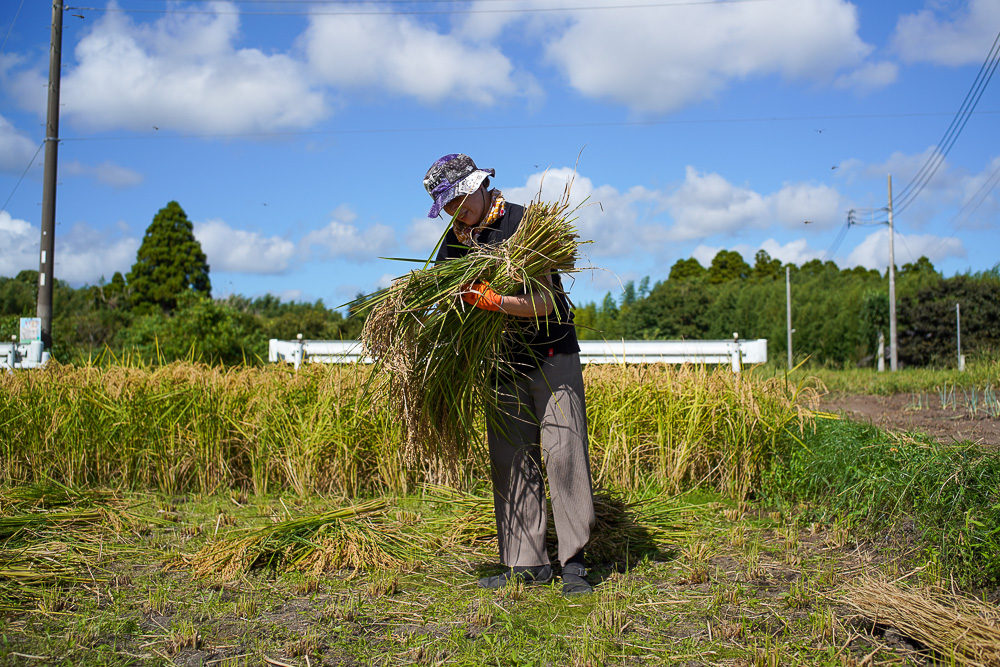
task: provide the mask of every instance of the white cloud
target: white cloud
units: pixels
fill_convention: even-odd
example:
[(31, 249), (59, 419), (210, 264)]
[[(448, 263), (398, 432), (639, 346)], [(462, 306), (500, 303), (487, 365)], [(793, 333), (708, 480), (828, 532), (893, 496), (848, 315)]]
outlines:
[[(789, 79), (828, 81), (840, 71), (862, 66), (872, 47), (859, 38), (856, 6), (844, 0), (800, 0), (777, 3), (711, 3), (702, 5), (614, 11), (576, 11), (568, 28), (547, 44), (547, 58), (565, 72), (571, 85), (586, 96), (616, 100), (642, 112), (665, 112), (712, 97), (734, 82), (750, 77), (777, 74)], [(857, 75), (859, 80), (871, 84), (888, 74), (884, 67)]]
[(94, 166), (85, 165), (74, 160), (60, 166), (60, 171), (69, 175), (90, 176), (94, 178), (99, 182), (117, 189), (122, 189), (139, 185), (144, 181), (143, 175), (125, 167), (106, 161)]
[[(892, 40), (892, 47), (905, 62), (925, 62), (949, 66), (975, 64), (983, 62), (996, 36), (997, 27), (1000, 23), (1000, 4), (994, 0), (971, 0), (951, 16), (943, 17), (939, 15), (944, 12), (929, 8), (915, 13), (902, 16), (898, 22)], [(940, 6), (942, 10), (950, 6), (945, 4)]]
[[(961, 240), (954, 238), (944, 238), (932, 235), (904, 235), (897, 232), (895, 236), (894, 251), (895, 264), (900, 267), (904, 264), (914, 262), (922, 256), (926, 256), (934, 265), (948, 258), (965, 258), (967, 253)], [(888, 229), (884, 228), (868, 235), (848, 256), (843, 266), (857, 266), (884, 271), (888, 265)]]
[[(53, 269), (56, 280), (64, 280), (74, 285), (97, 284), (102, 277), (109, 279), (117, 270), (125, 274), (134, 262), (139, 245), (139, 239), (108, 234), (81, 223), (73, 226), (67, 231), (57, 228), (57, 243), (53, 258), (54, 264)], [(0, 211), (0, 245), (4, 250), (0, 255), (0, 275), (12, 276), (23, 270), (37, 270), (39, 266), (40, 229), (24, 220), (13, 218), (7, 211)]]
[[(899, 217), (905, 213), (901, 220), (910, 229), (920, 229), (933, 224), (948, 208), (956, 206), (963, 207), (962, 219), (978, 226), (990, 224), (1000, 205), (996, 197), (990, 194), (990, 184), (1000, 169), (1000, 157), (994, 157), (979, 173), (970, 173), (965, 169), (954, 166), (931, 147), (922, 153), (916, 154), (893, 153), (884, 163), (864, 165), (853, 164), (852, 172), (883, 185), (881, 191), (875, 194), (877, 204), (873, 208), (882, 208), (888, 204), (887, 173), (892, 175), (894, 208)], [(884, 219), (885, 213), (876, 212), (875, 216)], [(932, 168), (924, 168), (929, 161)]]
[(884, 88), (896, 81), (898, 77), (899, 68), (897, 64), (883, 61), (864, 65), (854, 70), (838, 76), (835, 82), (836, 87), (843, 89), (854, 90), (863, 93)]
[[(146, 131), (156, 128), (226, 134), (308, 126), (327, 113), (322, 95), (311, 87), (303, 65), (285, 54), (266, 54), (258, 49), (234, 47), (240, 26), (235, 7), (228, 3), (212, 3), (219, 13), (208, 15), (170, 14), (150, 24), (135, 23), (122, 13), (108, 12), (78, 42), (75, 52), (76, 65), (62, 76), (63, 115), (91, 129), (125, 128)], [(22, 96), (27, 97), (27, 81), (40, 78), (37, 72), (23, 72), (18, 80)], [(24, 98), (22, 104), (36, 104)]]
[(4, 210), (0, 210), (0, 247), (3, 251), (0, 255), (0, 276), (13, 276), (23, 270), (37, 270), (39, 265), (39, 251), (40, 237), (39, 230), (25, 220), (13, 218), (10, 213)]
[(674, 226), (668, 231), (668, 238), (674, 240), (687, 240), (710, 237), (717, 234), (736, 235), (747, 229), (766, 229), (778, 224), (785, 227), (797, 228), (807, 221), (826, 228), (839, 220), (842, 214), (839, 192), (829, 186), (805, 184), (787, 184), (771, 195), (763, 195), (745, 187), (735, 186), (718, 174), (703, 174), (688, 165), (684, 183), (670, 195), (668, 208), (674, 219)]
[(102, 277), (109, 281), (115, 272), (127, 273), (135, 261), (140, 242), (138, 238), (109, 236), (107, 231), (99, 230), (79, 222), (71, 228), (68, 233), (57, 238), (54, 267), (55, 278), (67, 281), (75, 285), (86, 284), (97, 284)]
[(468, 38), (461, 32), (442, 34), (432, 27), (418, 22), (411, 17), (386, 13), (360, 16), (334, 16), (314, 15), (302, 40), (311, 67), (325, 81), (345, 88), (382, 89), (429, 103), (456, 100), (487, 106), (511, 95), (528, 94), (533, 88), (532, 81), (520, 82), (509, 59), (497, 48)]
[(691, 253), (691, 257), (697, 260), (702, 266), (706, 268), (710, 267), (713, 259), (722, 250), (728, 250), (728, 248), (709, 246), (700, 243)]
[(825, 251), (810, 249), (806, 239), (797, 239), (783, 244), (771, 237), (758, 245), (740, 244), (730, 247), (721, 247), (699, 244), (692, 252), (692, 256), (705, 268), (710, 267), (713, 259), (722, 250), (738, 252), (752, 268), (756, 261), (756, 255), (759, 250), (764, 250), (773, 259), (778, 259), (784, 264), (792, 264), (800, 266), (809, 261), (816, 259), (823, 259)]
[(307, 255), (317, 255), (324, 259), (345, 258), (360, 261), (371, 261), (395, 246), (395, 236), (392, 228), (378, 223), (363, 231), (353, 224), (357, 216), (346, 207), (340, 207), (332, 213), (332, 219), (324, 228), (310, 232), (303, 240), (301, 245)]
[(572, 180), (570, 195), (570, 207), (577, 207), (575, 224), (582, 240), (593, 242), (580, 248), (585, 257), (623, 256), (633, 253), (646, 240), (662, 237), (662, 226), (655, 224), (642, 223), (643, 213), (662, 206), (662, 194), (637, 185), (624, 192), (608, 185), (595, 186), (591, 179), (575, 173), (574, 168), (562, 167), (529, 176), (525, 187), (503, 188), (505, 196), (511, 201), (527, 203), (538, 199), (549, 202), (561, 200), (566, 184)]
[(233, 228), (222, 220), (209, 220), (195, 225), (194, 233), (202, 247), (212, 271), (271, 275), (286, 272), (296, 251), (295, 243), (279, 237), (263, 237), (257, 233)]
[[(766, 251), (773, 259), (778, 259), (784, 264), (794, 264), (798, 266), (815, 259), (823, 259), (825, 251), (810, 249), (806, 239), (799, 239), (783, 244), (772, 238), (761, 243), (758, 249)], [(756, 250), (748, 253), (741, 253), (752, 266), (755, 260)]]
[(10, 122), (0, 115), (0, 171), (7, 171), (15, 173), (23, 173), (38, 150), (38, 145), (17, 130)]
[(413, 220), (406, 235), (407, 239), (406, 243), (407, 247), (418, 253), (418, 257), (422, 258), (430, 255), (446, 230), (448, 223), (443, 217), (431, 219), (425, 216)]

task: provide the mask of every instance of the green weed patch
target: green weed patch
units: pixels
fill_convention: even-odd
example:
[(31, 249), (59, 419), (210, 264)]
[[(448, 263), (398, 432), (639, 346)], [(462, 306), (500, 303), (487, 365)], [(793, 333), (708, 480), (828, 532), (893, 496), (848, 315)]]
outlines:
[(938, 561), (966, 585), (989, 585), (1000, 582), (1000, 451), (968, 443), (940, 444), (929, 439), (885, 432), (873, 426), (851, 421), (819, 421), (815, 435), (768, 471), (763, 488), (767, 497), (783, 503), (809, 503), (814, 513), (825, 519), (836, 516), (872, 533), (889, 529), (903, 529), (911, 526), (923, 548), (926, 557)]

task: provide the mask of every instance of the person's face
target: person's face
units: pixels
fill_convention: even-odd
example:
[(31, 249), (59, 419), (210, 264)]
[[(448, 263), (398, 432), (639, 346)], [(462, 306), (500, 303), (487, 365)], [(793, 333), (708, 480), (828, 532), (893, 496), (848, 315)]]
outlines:
[(443, 207), (445, 213), (467, 226), (474, 226), (480, 223), (486, 213), (485, 208), (486, 203), (485, 190), (484, 186), (480, 186), (478, 190), (466, 196), (457, 197)]

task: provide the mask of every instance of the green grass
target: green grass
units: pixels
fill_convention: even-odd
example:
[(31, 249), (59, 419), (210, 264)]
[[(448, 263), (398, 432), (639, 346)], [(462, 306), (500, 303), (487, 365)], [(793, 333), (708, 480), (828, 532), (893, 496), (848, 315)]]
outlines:
[(844, 421), (820, 421), (815, 436), (768, 472), (763, 485), (764, 495), (776, 502), (807, 506), (807, 512), (823, 520), (837, 519), (869, 532), (873, 537), (888, 531), (910, 531), (924, 557), (944, 568), (965, 585), (978, 586), (1000, 583), (1000, 450), (978, 446), (972, 443), (943, 444), (924, 437), (888, 433), (870, 425)]
[(1000, 360), (991, 358), (969, 360), (965, 372), (960, 372), (956, 369), (902, 368), (893, 373), (888, 370), (880, 373), (872, 368), (830, 369), (826, 368), (800, 367), (788, 375), (786, 369), (771, 363), (764, 365), (761, 369), (762, 374), (780, 376), (787, 375), (796, 382), (808, 377), (817, 379), (829, 392), (880, 395), (889, 395), (898, 393), (935, 392), (940, 388), (948, 386), (968, 389), (996, 385), (1000, 374)]
[[(116, 559), (103, 579), (62, 587), (51, 601), (0, 618), (0, 664), (113, 665), (221, 664), (260, 665), (267, 659), (297, 665), (344, 664), (383, 665), (469, 665), (770, 664), (842, 667), (842, 655), (858, 660), (875, 650), (881, 660), (903, 656), (874, 633), (851, 625), (830, 594), (842, 580), (834, 573), (848, 570), (857, 544), (852, 541), (836, 547), (831, 524), (798, 527), (748, 505), (738, 506), (712, 491), (673, 500), (691, 508), (691, 533), (659, 559), (643, 559), (624, 572), (600, 562), (593, 566), (594, 596), (564, 599), (557, 584), (495, 592), (478, 589), (474, 579), (489, 571), (493, 563), (459, 549), (444, 550), (417, 565), (378, 572), (340, 570), (316, 576), (261, 567), (232, 582), (194, 576), (179, 557), (258, 521), (262, 511), (289, 512), (294, 516), (322, 512), (331, 502), (318, 497), (261, 497), (244, 504), (229, 495), (165, 497), (146, 507), (150, 518), (170, 512), (177, 521), (150, 529), (141, 541), (156, 557), (134, 555)], [(409, 497), (404, 504), (425, 518), (457, 516), (446, 507)], [(735, 526), (745, 532), (745, 541), (726, 539)], [(214, 529), (222, 515), (233, 518), (216, 535)]]

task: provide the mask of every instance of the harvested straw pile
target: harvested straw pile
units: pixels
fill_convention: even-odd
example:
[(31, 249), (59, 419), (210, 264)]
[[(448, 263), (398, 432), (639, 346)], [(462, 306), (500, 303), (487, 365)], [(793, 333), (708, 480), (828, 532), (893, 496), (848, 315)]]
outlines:
[(523, 337), (522, 326), (538, 324), (475, 308), (458, 298), (467, 284), (485, 281), (499, 294), (540, 293), (553, 290), (542, 276), (551, 272), (566, 273), (575, 271), (579, 242), (568, 201), (569, 184), (558, 203), (534, 202), (529, 205), (515, 235), (507, 241), (493, 246), (476, 246), (466, 256), (416, 270), (395, 280), (392, 285), (354, 304), (369, 314), (361, 336), (368, 354), (376, 360), (376, 370), (389, 374), (381, 393), (395, 413), (401, 415), (406, 429), (404, 460), (453, 473), (471, 457), (470, 444), (481, 441), (474, 425), (475, 415), (494, 404), (493, 372), (505, 366), (505, 347)]
[(225, 581), (241, 577), (254, 568), (265, 567), (317, 574), (343, 568), (371, 571), (400, 566), (418, 559), (421, 549), (385, 515), (391, 506), (384, 500), (373, 500), (317, 515), (286, 520), (213, 543), (185, 560), (197, 576), (215, 576)]
[[(587, 547), (588, 558), (595, 563), (631, 563), (647, 555), (657, 553), (688, 534), (682, 511), (668, 500), (659, 498), (631, 502), (613, 491), (597, 491), (594, 496), (596, 522)], [(453, 549), (457, 547), (470, 548), (477, 553), (494, 553), (498, 547), (492, 497), (459, 492), (444, 486), (428, 487), (428, 500), (444, 503), (458, 512), (442, 526), (444, 548)], [(548, 511), (548, 543), (554, 547), (557, 539), (550, 505)], [(551, 552), (550, 557), (556, 561), (556, 554)]]
[(50, 589), (89, 583), (99, 580), (102, 572), (101, 561), (131, 548), (130, 537), (140, 525), (149, 521), (134, 514), (111, 491), (83, 491), (54, 483), (43, 484), (0, 489), (0, 612), (22, 611), (41, 601)]
[(1000, 664), (1000, 609), (976, 600), (955, 596), (942, 589), (904, 590), (890, 582), (866, 579), (847, 592), (843, 600), (863, 615), (877, 623), (895, 627), (904, 634), (922, 643), (953, 664), (975, 667), (995, 667)]

